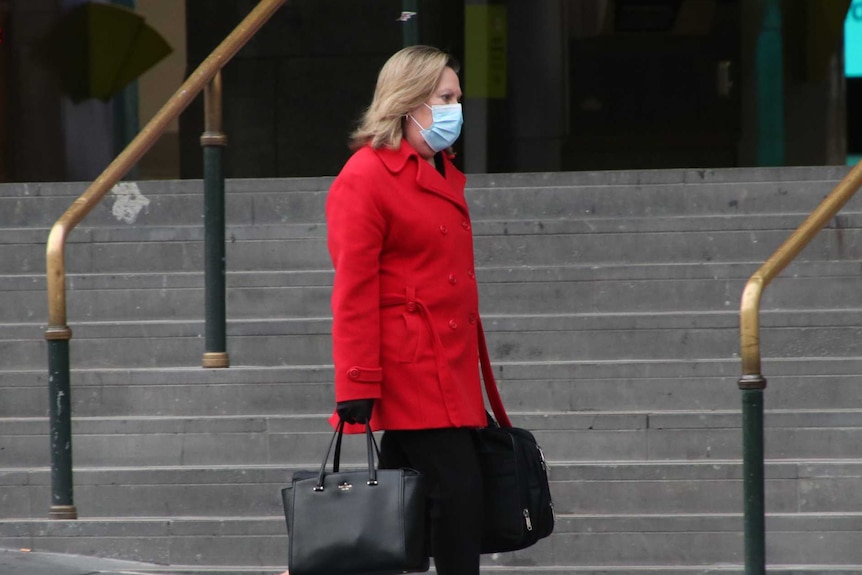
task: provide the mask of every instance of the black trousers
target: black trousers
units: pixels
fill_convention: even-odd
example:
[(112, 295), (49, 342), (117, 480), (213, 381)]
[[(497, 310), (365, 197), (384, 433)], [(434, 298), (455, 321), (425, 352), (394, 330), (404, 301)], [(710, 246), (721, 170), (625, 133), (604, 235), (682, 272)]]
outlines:
[(482, 529), (482, 483), (473, 431), (465, 428), (445, 428), (443, 429), (385, 431), (381, 440), (380, 467), (388, 469), (406, 467), (416, 469), (425, 475), (429, 493), (430, 552), (439, 575), (478, 575)]

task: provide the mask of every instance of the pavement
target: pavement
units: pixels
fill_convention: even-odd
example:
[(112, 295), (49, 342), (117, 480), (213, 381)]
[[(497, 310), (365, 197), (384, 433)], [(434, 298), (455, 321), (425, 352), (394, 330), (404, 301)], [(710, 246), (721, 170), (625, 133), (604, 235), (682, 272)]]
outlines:
[(132, 575), (143, 574), (152, 575), (155, 569), (162, 569), (161, 573), (166, 573), (167, 567), (135, 562), (64, 554), (59, 554), (7, 549), (0, 549), (0, 575)]

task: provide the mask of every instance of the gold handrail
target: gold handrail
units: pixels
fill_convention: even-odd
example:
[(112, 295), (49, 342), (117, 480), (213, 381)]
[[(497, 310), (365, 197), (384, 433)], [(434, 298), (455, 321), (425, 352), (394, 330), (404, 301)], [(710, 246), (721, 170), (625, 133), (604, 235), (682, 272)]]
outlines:
[(766, 556), (764, 414), (763, 393), (767, 383), (761, 372), (761, 361), (759, 327), (759, 307), (763, 290), (810, 242), (820, 230), (846, 203), (856, 192), (862, 183), (862, 162), (859, 162), (794, 232), (756, 272), (747, 282), (741, 299), (740, 322), (742, 374), (737, 384), (742, 394), (742, 433), (745, 573), (762, 575), (766, 573)]
[(742, 369), (743, 376), (760, 376), (761, 362), (759, 324), (760, 299), (764, 289), (808, 244), (819, 231), (846, 203), (856, 192), (862, 183), (862, 162), (859, 162), (839, 183), (834, 189), (795, 231), (749, 279), (742, 294), (740, 313), (740, 326)]
[(200, 65), (142, 130), (73, 204), (66, 211), (53, 226), (48, 239), (46, 256), (49, 323), (45, 335), (46, 339), (69, 339), (72, 331), (67, 327), (64, 254), (67, 235), (104, 197), (151, 147), (164, 131), (168, 124), (176, 118), (208, 84), (213, 78), (287, 0), (262, 0)]

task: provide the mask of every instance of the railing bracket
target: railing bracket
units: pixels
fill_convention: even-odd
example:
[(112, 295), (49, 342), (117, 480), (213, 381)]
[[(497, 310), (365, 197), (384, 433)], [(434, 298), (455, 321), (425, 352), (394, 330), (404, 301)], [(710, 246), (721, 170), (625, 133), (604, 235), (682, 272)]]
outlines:
[(76, 506), (72, 505), (60, 505), (56, 506), (52, 506), (49, 512), (49, 519), (56, 520), (75, 520), (78, 518), (77, 513)]
[(751, 374), (747, 375), (744, 375), (739, 379), (738, 384), (740, 390), (762, 390), (766, 388), (767, 384), (767, 380), (760, 374)]
[(225, 352), (217, 352), (209, 353), (203, 353), (202, 367), (207, 368), (225, 368), (230, 367), (229, 355)]

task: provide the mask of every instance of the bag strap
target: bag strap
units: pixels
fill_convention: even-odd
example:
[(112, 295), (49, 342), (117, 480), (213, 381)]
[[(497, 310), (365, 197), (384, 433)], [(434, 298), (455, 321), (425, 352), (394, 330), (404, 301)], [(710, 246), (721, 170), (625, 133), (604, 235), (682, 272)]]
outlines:
[(498, 423), (503, 427), (513, 427), (503, 405), (495, 380), (488, 352), (483, 326), (482, 326), (481, 317), (478, 321), (478, 337), (480, 361), (482, 376), (486, 393), (494, 415)]
[(378, 485), (377, 474), (377, 468), (375, 464), (374, 457), (375, 451), (379, 461), (379, 451), (370, 426), (366, 424), (367, 455), (368, 459), (369, 477), (367, 485), (372, 486)]
[(324, 491), (324, 480), (326, 473), (326, 464), (332, 451), (333, 445), (336, 442), (336, 450), (333, 468), (336, 473), (339, 466), (341, 440), (343, 433), (345, 423), (344, 420), (340, 420), (337, 427), (332, 436), (320, 467), (317, 484), (314, 488), (314, 491)]
[[(339, 472), (342, 440), (346, 421), (340, 419), (331, 439), (320, 468), (319, 472), (317, 485), (314, 487), (314, 491), (324, 491), (324, 480), (326, 473), (326, 465), (335, 444), (335, 450), (333, 462), (333, 473)], [(369, 477), (367, 484), (371, 486), (378, 485), (375, 457), (379, 460), (380, 455), (379, 448), (370, 426), (365, 424), (367, 448), (368, 468)]]

